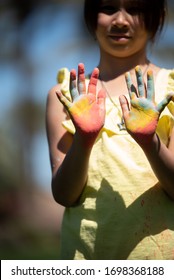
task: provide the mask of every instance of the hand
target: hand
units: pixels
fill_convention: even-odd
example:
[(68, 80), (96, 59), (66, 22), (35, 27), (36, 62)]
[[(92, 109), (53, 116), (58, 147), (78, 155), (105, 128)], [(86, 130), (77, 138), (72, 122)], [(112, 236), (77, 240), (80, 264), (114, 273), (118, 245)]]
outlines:
[(86, 143), (92, 145), (97, 137), (98, 134), (104, 124), (105, 116), (105, 99), (106, 95), (104, 90), (99, 90), (98, 95), (96, 90), (99, 73), (98, 68), (95, 68), (92, 73), (89, 83), (87, 92), (86, 94), (85, 74), (84, 65), (79, 63), (78, 68), (78, 78), (76, 83), (76, 72), (73, 68), (70, 73), (70, 92), (72, 100), (71, 102), (64, 94), (63, 91), (56, 92), (59, 100), (67, 110), (74, 125), (76, 129), (76, 133), (77, 133), (84, 139)]
[(141, 146), (145, 144), (146, 145), (151, 141), (155, 133), (159, 118), (161, 113), (167, 104), (169, 103), (173, 96), (173, 93), (169, 94), (158, 104), (155, 103), (155, 98), (154, 85), (153, 74), (151, 70), (148, 71), (147, 76), (147, 88), (144, 84), (143, 77), (141, 70), (138, 65), (135, 70), (137, 80), (138, 90), (136, 88), (132, 83), (131, 78), (129, 73), (126, 73), (126, 81), (130, 98), (130, 106), (126, 96), (120, 96), (120, 103), (126, 128), (128, 132), (134, 139)]

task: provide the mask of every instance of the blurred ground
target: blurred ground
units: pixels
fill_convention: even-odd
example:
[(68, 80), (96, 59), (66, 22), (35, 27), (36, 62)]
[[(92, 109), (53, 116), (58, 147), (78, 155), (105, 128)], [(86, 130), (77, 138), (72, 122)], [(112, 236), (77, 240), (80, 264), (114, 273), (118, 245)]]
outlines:
[(17, 192), (7, 193), (1, 196), (0, 211), (0, 253), (1, 259), (58, 259), (59, 245), (59, 236), (62, 217), (63, 212), (63, 208), (54, 202), (52, 197), (48, 192), (44, 192), (36, 189), (32, 192), (28, 193)]

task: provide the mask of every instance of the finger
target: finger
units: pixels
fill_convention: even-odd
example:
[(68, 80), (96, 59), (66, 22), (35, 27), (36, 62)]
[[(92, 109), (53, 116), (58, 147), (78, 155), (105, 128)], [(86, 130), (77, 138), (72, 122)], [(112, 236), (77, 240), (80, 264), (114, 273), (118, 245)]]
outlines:
[(100, 106), (101, 108), (101, 105), (104, 110), (105, 106), (105, 102), (106, 94), (104, 89), (101, 89), (98, 93), (97, 98), (97, 102)]
[(96, 95), (96, 88), (98, 80), (99, 74), (99, 70), (98, 68), (94, 68), (93, 72), (92, 72), (88, 87), (88, 93), (90, 93)]
[(73, 68), (70, 72), (70, 83), (69, 88), (70, 86), (70, 92), (72, 99), (73, 102), (79, 95), (77, 88), (76, 81), (76, 70), (74, 69)]
[(128, 101), (126, 97), (127, 96), (122, 95), (120, 97), (119, 95), (119, 100), (122, 111), (123, 116), (124, 120), (127, 119), (127, 118), (129, 115), (130, 110)]
[(56, 94), (59, 100), (67, 110), (72, 106), (71, 102), (63, 95), (61, 91), (56, 91)]
[(139, 66), (136, 66), (135, 68), (136, 80), (137, 78), (138, 92), (140, 97), (144, 97), (145, 95), (144, 85), (143, 76), (141, 69)]
[(160, 114), (172, 99), (173, 101), (174, 99), (174, 93), (170, 93), (157, 105), (157, 109)]
[(86, 90), (85, 75), (85, 71), (84, 64), (80, 63), (78, 66), (78, 90), (80, 94), (86, 94)]
[(155, 90), (154, 89), (154, 81), (153, 74), (152, 70), (149, 70), (147, 73), (147, 99), (154, 101)]
[(128, 91), (130, 98), (131, 99), (135, 99), (133, 98), (137, 97), (136, 90), (133, 84), (132, 83), (131, 77), (129, 72), (128, 71), (125, 75), (126, 82)]

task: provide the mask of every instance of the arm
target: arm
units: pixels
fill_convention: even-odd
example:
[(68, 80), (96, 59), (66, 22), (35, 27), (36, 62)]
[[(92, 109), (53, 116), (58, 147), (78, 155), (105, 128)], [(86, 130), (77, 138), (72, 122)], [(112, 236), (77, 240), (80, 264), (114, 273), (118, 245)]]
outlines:
[(120, 102), (126, 127), (128, 132), (141, 147), (143, 150), (150, 164), (162, 187), (170, 197), (174, 200), (174, 128), (167, 148), (160, 140), (155, 131), (157, 126), (160, 115), (163, 110), (173, 97), (170, 93), (166, 98), (157, 105), (155, 104), (154, 99), (154, 90), (153, 75), (151, 71), (148, 72), (147, 79), (147, 89), (145, 88), (141, 71), (138, 66), (136, 68), (136, 72), (138, 88), (138, 92), (133, 84), (132, 84), (129, 73), (126, 74), (126, 80), (130, 98), (131, 108), (125, 96), (120, 96)]
[(86, 151), (83, 147), (78, 143), (78, 139), (65, 130), (61, 124), (67, 116), (64, 111), (62, 104), (58, 100), (55, 91), (59, 89), (57, 87), (52, 89), (49, 93), (47, 101), (46, 117), (46, 121), (47, 135), (48, 140), (50, 157), (52, 172), (52, 191), (54, 199), (60, 204), (64, 206), (69, 206), (77, 200), (81, 193), (85, 184), (87, 177), (87, 171), (88, 161), (90, 150)]
[(162, 187), (170, 197), (174, 200), (174, 128), (172, 132), (172, 133), (168, 147), (165, 146), (160, 140), (156, 134), (154, 136), (149, 146), (144, 146), (143, 149), (145, 153), (147, 158), (149, 161), (154, 172), (158, 179), (161, 184)]
[[(60, 90), (61, 87), (53, 89), (48, 95), (46, 119), (47, 132), (52, 168), (52, 189), (53, 195), (56, 201), (64, 206), (69, 207), (76, 203), (82, 192), (86, 182), (88, 174), (88, 163), (92, 147), (98, 134), (104, 123), (105, 109), (104, 103), (105, 99), (105, 95), (103, 91), (101, 91), (96, 95), (96, 88), (98, 77), (98, 69), (94, 69), (89, 84), (87, 93), (86, 94), (85, 81), (84, 66), (80, 63), (78, 71), (78, 76), (77, 87), (76, 84), (76, 75), (75, 70), (72, 70), (70, 74), (70, 90), (72, 101), (69, 101)], [(65, 117), (65, 114), (62, 109), (65, 108), (73, 122), (76, 129), (74, 136), (72, 136), (62, 127), (61, 123)]]

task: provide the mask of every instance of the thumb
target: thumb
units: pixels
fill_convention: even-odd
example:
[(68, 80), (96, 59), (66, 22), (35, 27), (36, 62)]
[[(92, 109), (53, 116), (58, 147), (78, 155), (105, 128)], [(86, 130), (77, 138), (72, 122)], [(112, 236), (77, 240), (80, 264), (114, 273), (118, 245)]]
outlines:
[(59, 100), (67, 110), (71, 107), (71, 102), (65, 97), (61, 91), (57, 91), (54, 93), (58, 96), (57, 97)]
[(167, 94), (165, 98), (157, 105), (157, 109), (159, 113), (161, 113), (171, 100), (172, 101), (174, 102), (174, 93), (172, 92), (168, 94)]

